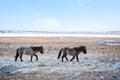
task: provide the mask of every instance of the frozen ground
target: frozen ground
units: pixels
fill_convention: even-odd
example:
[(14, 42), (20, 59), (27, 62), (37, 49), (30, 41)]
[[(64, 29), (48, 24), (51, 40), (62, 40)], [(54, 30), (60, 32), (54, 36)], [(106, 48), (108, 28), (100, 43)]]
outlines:
[[(108, 38), (66, 38), (60, 37), (62, 38), (4, 38), (0, 39), (0, 80), (120, 80), (120, 39)], [(35, 61), (35, 57), (33, 57), (33, 62), (30, 62), (30, 56), (24, 55), (23, 54), (23, 58), (24, 62), (21, 62), (19, 58), (17, 62), (14, 61), (15, 52), (16, 48), (23, 46), (31, 46), (39, 45), (39, 44), (44, 46), (45, 48), (44, 53), (46, 54), (39, 54), (38, 52), (39, 60), (37, 61)], [(79, 56), (79, 61), (81, 62), (77, 62), (75, 58), (72, 62), (64, 60), (64, 62), (61, 62), (61, 58), (59, 59), (57, 59), (57, 58), (59, 51), (62, 47), (68, 46), (70, 47), (77, 46), (80, 45), (85, 45), (87, 48), (87, 54), (85, 54), (81, 53)], [(69, 60), (73, 57), (67, 56), (69, 59)]]
[(120, 40), (116, 40), (110, 39), (112, 40), (96, 40), (92, 41), (95, 42), (99, 44), (112, 45), (120, 45)]
[[(67, 61), (61, 62), (61, 59), (59, 60), (56, 59), (57, 54), (53, 54), (49, 55), (45, 56), (47, 55), (44, 56), (44, 54), (41, 59), (38, 60), (40, 61), (36, 61), (30, 62), (28, 58), (30, 57), (26, 56), (22, 59), (24, 59), (24, 62), (20, 62), (19, 59), (16, 63), (13, 58), (3, 57), (0, 58), (0, 73), (1, 77), (3, 75), (13, 75), (26, 73), (37, 72), (46, 74), (53, 73), (62, 73), (67, 74), (62, 76), (66, 77), (64, 76), (69, 77), (71, 77), (72, 78), (81, 76), (85, 73), (83, 72), (88, 72), (92, 74), (94, 74), (96, 72), (102, 72), (111, 71), (117, 74), (115, 76), (116, 80), (120, 80), (120, 58), (79, 58), (79, 60), (80, 62), (75, 61), (77, 60), (71, 61), (73, 62)], [(98, 75), (95, 80), (103, 80), (106, 79), (105, 75), (101, 75), (101, 76)], [(55, 57), (56, 58), (51, 58), (51, 57)], [(70, 56), (69, 59), (71, 58)], [(98, 76), (98, 79), (97, 78)]]

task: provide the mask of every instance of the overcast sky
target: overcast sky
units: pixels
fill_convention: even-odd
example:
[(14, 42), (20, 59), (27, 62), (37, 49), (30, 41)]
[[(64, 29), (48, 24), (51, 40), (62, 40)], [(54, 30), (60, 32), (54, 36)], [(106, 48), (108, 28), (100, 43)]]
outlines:
[(0, 30), (28, 30), (47, 31), (120, 31), (120, 0), (0, 0)]

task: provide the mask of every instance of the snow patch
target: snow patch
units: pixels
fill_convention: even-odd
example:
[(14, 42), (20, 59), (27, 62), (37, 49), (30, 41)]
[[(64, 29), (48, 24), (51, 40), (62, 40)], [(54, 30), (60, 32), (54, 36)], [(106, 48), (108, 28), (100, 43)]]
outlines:
[[(73, 61), (71, 62), (69, 61), (63, 62), (55, 60), (49, 60), (43, 59), (42, 61), (30, 62), (15, 62), (11, 60), (8, 61), (4, 60), (0, 61), (0, 75), (7, 74), (14, 75), (12, 74), (24, 73), (28, 73), (32, 71), (38, 71), (40, 67), (45, 67), (49, 69), (50, 68), (49, 72), (62, 72), (69, 73), (74, 71), (78, 71), (79, 69), (79, 71), (83, 70), (92, 71), (99, 71), (114, 70), (120, 70), (120, 58), (82, 58), (79, 60), (80, 62)], [(75, 76), (79, 76), (82, 74), (79, 72), (75, 72), (75, 73), (71, 75)], [(117, 62), (112, 62), (113, 60)]]
[(91, 42), (95, 42), (99, 44), (112, 45), (120, 45), (120, 40), (95, 40)]

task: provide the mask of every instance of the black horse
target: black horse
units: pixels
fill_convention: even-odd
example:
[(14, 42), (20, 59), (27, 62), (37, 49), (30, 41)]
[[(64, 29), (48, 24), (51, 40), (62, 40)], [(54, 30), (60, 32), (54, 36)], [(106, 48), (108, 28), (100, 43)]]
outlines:
[(62, 61), (63, 63), (63, 59), (66, 58), (67, 62), (68, 60), (67, 55), (70, 55), (74, 57), (69, 61), (72, 61), (75, 57), (75, 55), (78, 63), (79, 61), (78, 56), (80, 52), (83, 52), (85, 55), (87, 53), (86, 48), (85, 46), (81, 46), (72, 48), (66, 47), (61, 49), (57, 58), (58, 60), (60, 57), (63, 50)]
[(33, 55), (36, 57), (36, 62), (38, 60), (38, 56), (36, 54), (37, 52), (41, 52), (39, 53), (43, 54), (43, 47), (41, 46), (37, 47), (21, 47), (16, 50), (15, 62), (16, 60), (17, 62), (17, 58), (20, 56), (21, 63), (23, 60), (22, 61), (22, 56), (23, 54), (30, 55), (31, 55), (31, 57), (30, 61), (32, 61)]

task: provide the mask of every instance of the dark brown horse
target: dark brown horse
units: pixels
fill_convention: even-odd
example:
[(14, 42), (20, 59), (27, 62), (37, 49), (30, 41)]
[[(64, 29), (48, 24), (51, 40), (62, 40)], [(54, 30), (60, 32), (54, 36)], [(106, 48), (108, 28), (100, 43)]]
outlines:
[(71, 61), (76, 57), (78, 63), (79, 61), (78, 56), (80, 52), (83, 52), (85, 55), (87, 53), (86, 48), (85, 46), (81, 46), (72, 48), (66, 47), (61, 49), (57, 58), (58, 60), (60, 57), (63, 50), (62, 61), (63, 63), (63, 59), (66, 58), (67, 62), (68, 60), (67, 55), (70, 55), (74, 57), (69, 61)]
[(31, 62), (34, 55), (36, 58), (36, 62), (38, 60), (38, 56), (36, 54), (37, 52), (41, 52), (39, 53), (43, 54), (43, 47), (41, 46), (37, 47), (21, 47), (16, 50), (15, 62), (16, 60), (17, 62), (17, 58), (20, 56), (21, 63), (23, 60), (22, 61), (22, 56), (23, 54), (30, 55), (31, 55), (31, 59), (30, 60)]

